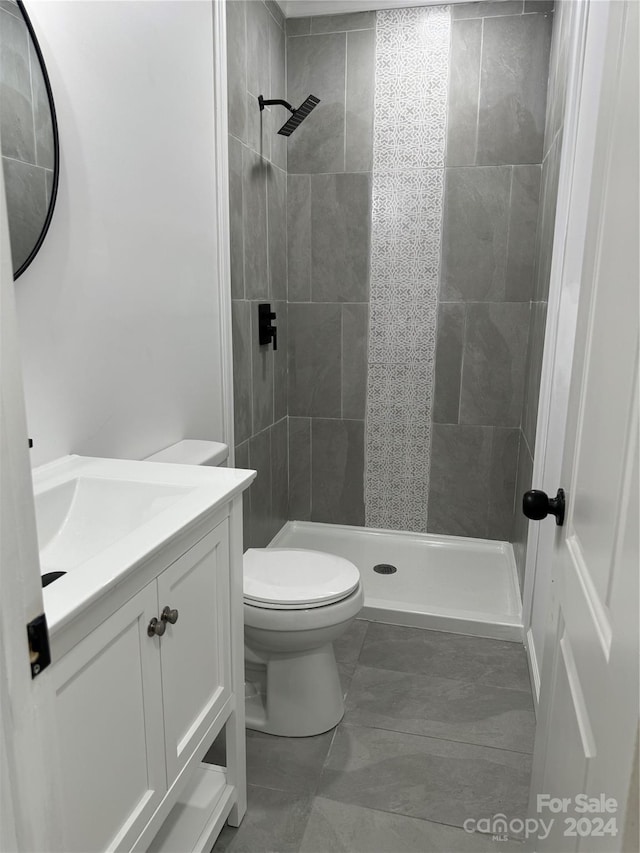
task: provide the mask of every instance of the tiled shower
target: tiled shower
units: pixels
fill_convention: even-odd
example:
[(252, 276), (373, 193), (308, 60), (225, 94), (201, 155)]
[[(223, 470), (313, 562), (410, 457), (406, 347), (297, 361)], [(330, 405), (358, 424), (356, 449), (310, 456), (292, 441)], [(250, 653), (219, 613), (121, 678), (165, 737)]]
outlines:
[[(557, 127), (563, 94), (554, 83), (554, 65), (562, 60), (554, 40), (551, 81), (548, 85), (554, 12), (547, 0), (509, 0), (284, 20), (275, 3), (228, 2), (230, 166), (236, 465), (257, 468), (259, 475), (246, 502), (245, 545), (265, 546), (287, 519), (375, 526), (503, 540), (523, 537), (516, 496), (529, 487), (552, 228), (549, 217), (555, 197), (561, 135)], [(425, 73), (405, 82), (397, 72), (384, 82), (383, 27), (395, 38), (402, 27), (419, 38), (440, 39), (444, 65), (438, 80)], [(296, 106), (311, 92), (322, 102), (287, 141), (275, 133), (288, 114), (276, 106), (259, 113), (256, 96), (285, 97)], [(271, 301), (279, 332), (277, 351), (257, 345), (257, 303)], [(434, 101), (440, 99), (442, 121), (434, 120)]]

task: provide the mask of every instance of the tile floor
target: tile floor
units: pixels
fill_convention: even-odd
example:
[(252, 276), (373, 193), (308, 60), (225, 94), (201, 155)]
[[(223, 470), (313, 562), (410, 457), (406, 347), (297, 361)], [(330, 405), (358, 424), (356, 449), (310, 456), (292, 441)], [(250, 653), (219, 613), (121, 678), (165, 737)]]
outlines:
[[(346, 698), (346, 714), (336, 729), (318, 737), (285, 739), (247, 731), (248, 810), (240, 829), (224, 828), (212, 853), (412, 853), (475, 853), (520, 851), (519, 841), (495, 842), (488, 836), (467, 834), (461, 827), (467, 818), (489, 817), (501, 811), (510, 818), (526, 815), (535, 722), (524, 647), (518, 644), (387, 625), (357, 620), (335, 647)], [(224, 763), (216, 744), (210, 753), (210, 760)]]

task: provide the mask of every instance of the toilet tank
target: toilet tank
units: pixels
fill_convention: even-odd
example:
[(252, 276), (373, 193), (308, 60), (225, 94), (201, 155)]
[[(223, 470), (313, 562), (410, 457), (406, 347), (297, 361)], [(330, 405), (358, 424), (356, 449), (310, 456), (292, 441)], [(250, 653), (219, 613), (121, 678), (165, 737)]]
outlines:
[(213, 441), (186, 439), (171, 445), (162, 450), (146, 457), (146, 461), (211, 466), (226, 466), (229, 448), (226, 444)]

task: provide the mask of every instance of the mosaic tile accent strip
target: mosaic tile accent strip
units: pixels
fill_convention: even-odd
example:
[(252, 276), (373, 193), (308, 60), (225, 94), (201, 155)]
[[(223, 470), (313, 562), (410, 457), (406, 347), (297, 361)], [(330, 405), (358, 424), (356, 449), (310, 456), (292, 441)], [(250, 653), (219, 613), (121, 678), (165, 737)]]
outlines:
[(366, 431), (365, 494), (366, 526), (426, 532), (427, 522), (437, 314), (443, 210), (447, 99), (450, 35), (450, 8), (446, 6), (384, 10), (377, 13), (370, 301)]

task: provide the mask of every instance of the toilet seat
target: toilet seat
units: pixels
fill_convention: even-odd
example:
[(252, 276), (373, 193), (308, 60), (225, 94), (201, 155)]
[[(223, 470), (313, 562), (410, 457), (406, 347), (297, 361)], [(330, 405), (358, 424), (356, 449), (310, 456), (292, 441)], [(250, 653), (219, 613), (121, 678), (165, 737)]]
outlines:
[(269, 548), (265, 549), (249, 549), (244, 556), (244, 600), (247, 605), (267, 609), (295, 610), (321, 607), (341, 601), (352, 593), (357, 588), (360, 581), (359, 571), (354, 564), (344, 558), (322, 552), (303, 549)]

